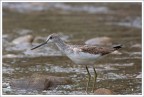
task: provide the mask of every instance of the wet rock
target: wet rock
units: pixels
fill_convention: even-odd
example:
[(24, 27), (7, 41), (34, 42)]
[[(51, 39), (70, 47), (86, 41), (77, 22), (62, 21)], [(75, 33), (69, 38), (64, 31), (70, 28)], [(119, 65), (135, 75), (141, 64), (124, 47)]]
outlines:
[(96, 95), (113, 95), (112, 91), (108, 89), (102, 88), (97, 89), (94, 93)]
[(13, 80), (12, 80), (10, 84), (12, 88), (28, 89), (37, 90), (47, 90), (52, 89), (56, 87), (58, 85), (70, 84), (71, 82), (71, 80), (67, 78), (61, 77), (52, 76), (46, 75), (35, 74), (30, 77), (26, 78), (19, 79)]
[(32, 45), (30, 44), (33, 42), (34, 38), (32, 35), (24, 35), (26, 36), (22, 36), (17, 38), (12, 41), (12, 44), (5, 48), (7, 49), (4, 50), (11, 51), (24, 51), (31, 48)]
[(141, 80), (142, 76), (142, 73), (140, 73), (140, 74), (136, 76), (136, 78), (140, 78)]
[(103, 37), (98, 37), (90, 39), (85, 42), (86, 45), (112, 45), (112, 41), (111, 43), (112, 39), (109, 37), (105, 37), (107, 36)]
[(136, 44), (131, 46), (133, 48), (141, 48), (143, 46), (140, 44)]
[(18, 56), (19, 55), (11, 54), (7, 54), (2, 56), (4, 57), (2, 58), (17, 58)]
[(12, 90), (10, 86), (6, 87), (8, 88), (3, 88), (3, 93), (6, 93), (7, 94), (11, 92)]
[(120, 55), (123, 54), (119, 51), (115, 51), (110, 54)]
[(2, 88), (6, 88), (10, 86), (9, 83), (2, 83)]
[(33, 42), (34, 38), (34, 36), (30, 35), (24, 35), (26, 36), (22, 36), (17, 38), (12, 41), (12, 43), (16, 45), (19, 44), (31, 44)]

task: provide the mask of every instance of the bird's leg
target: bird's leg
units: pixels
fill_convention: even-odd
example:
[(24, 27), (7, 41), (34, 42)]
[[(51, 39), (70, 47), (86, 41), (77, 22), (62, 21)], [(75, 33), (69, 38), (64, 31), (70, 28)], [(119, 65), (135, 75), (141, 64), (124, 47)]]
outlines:
[(94, 74), (94, 81), (92, 91), (94, 93), (95, 86), (97, 77), (97, 74), (95, 68), (93, 66)]
[(87, 66), (86, 67), (86, 68), (88, 76), (88, 80), (86, 88), (86, 93), (88, 93), (88, 89), (91, 77), (90, 73)]

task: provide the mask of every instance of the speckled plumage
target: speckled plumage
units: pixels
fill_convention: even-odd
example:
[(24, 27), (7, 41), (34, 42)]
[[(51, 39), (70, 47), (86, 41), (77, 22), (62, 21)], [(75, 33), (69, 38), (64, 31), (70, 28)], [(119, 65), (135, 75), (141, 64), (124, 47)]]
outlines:
[[(119, 49), (120, 47), (121, 49), (121, 45), (119, 45), (111, 47), (100, 47), (96, 46), (80, 45), (70, 45), (65, 43), (61, 40), (57, 34), (52, 34), (48, 36), (47, 40), (43, 43), (31, 49), (32, 50), (37, 48), (48, 43), (49, 42), (54, 42), (56, 44), (60, 51), (61, 51), (75, 63), (78, 64), (85, 65), (86, 67), (87, 72), (89, 77), (88, 82), (86, 88), (86, 92), (88, 91), (88, 87), (90, 82), (91, 76), (89, 71), (87, 65), (94, 65), (94, 64), (96, 60), (97, 59), (104, 55), (108, 54), (114, 51)], [(93, 93), (94, 91), (96, 81), (97, 75), (95, 68), (93, 67), (95, 77), (94, 75)]]
[(105, 55), (110, 53), (116, 49), (110, 48), (101, 47), (91, 46), (85, 46), (78, 48), (82, 50), (81, 51), (85, 53), (96, 54)]

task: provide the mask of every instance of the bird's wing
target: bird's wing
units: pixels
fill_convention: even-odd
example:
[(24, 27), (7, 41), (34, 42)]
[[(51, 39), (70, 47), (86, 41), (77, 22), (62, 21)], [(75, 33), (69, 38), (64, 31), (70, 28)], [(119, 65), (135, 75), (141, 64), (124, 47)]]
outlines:
[(84, 45), (86, 46), (80, 46), (77, 48), (81, 49), (82, 52), (93, 54), (98, 54), (105, 55), (110, 53), (115, 50), (112, 48), (102, 47), (90, 46)]

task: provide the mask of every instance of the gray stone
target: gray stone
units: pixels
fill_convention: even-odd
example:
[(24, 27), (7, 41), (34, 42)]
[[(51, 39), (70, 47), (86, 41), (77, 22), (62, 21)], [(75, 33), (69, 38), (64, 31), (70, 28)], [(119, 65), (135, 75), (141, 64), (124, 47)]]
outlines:
[(112, 45), (112, 41), (111, 43), (112, 39), (109, 37), (105, 37), (107, 36), (103, 37), (98, 37), (90, 39), (85, 42), (86, 45)]
[(47, 75), (33, 74), (31, 77), (19, 79), (12, 80), (10, 84), (12, 88), (28, 89), (37, 90), (47, 90), (55, 88), (57, 85), (61, 85), (70, 84), (71, 82), (71, 80), (67, 78), (61, 77), (59, 77)]

